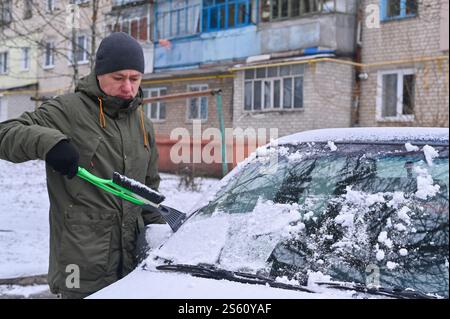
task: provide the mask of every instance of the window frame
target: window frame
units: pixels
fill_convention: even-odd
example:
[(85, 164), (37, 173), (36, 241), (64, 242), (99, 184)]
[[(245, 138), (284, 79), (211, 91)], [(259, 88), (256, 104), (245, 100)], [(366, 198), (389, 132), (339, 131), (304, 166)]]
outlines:
[[(45, 42), (44, 52), (43, 57), (43, 69), (50, 69), (55, 67), (55, 42), (54, 40), (50, 40)], [(51, 63), (49, 64), (47, 64), (47, 54), (50, 53), (49, 58), (49, 59)], [(47, 46), (47, 45), (50, 45), (49, 52)]]
[[(207, 96), (199, 96), (197, 97), (191, 97), (186, 99), (186, 122), (191, 122), (195, 120), (200, 120), (205, 123), (208, 119), (209, 115), (209, 97)], [(210, 85), (206, 84), (192, 84), (187, 86), (187, 91), (190, 92), (198, 92), (196, 91), (192, 91), (192, 88), (198, 88), (199, 92), (208, 90)], [(193, 99), (197, 99), (197, 117), (189, 118), (190, 113), (190, 109), (191, 101)], [(201, 117), (201, 101), (202, 97), (206, 99), (206, 117), (204, 118)]]
[(81, 5), (86, 4), (90, 2), (90, 0), (71, 0), (70, 3), (73, 4)]
[(382, 22), (386, 22), (395, 20), (399, 20), (418, 17), (419, 13), (419, 3), (415, 0), (416, 4), (417, 12), (413, 14), (406, 14), (407, 4), (407, 0), (394, 0), (396, 1), (400, 1), (400, 15), (396, 16), (389, 17), (387, 16), (387, 12), (388, 6), (390, 1), (394, 1), (392, 0), (380, 0), (381, 10), (381, 20)]
[[(22, 47), (21, 50), (21, 71), (29, 71), (30, 69), (30, 47)], [(26, 51), (26, 55), (25, 53)]]
[[(303, 69), (301, 73), (293, 74), (292, 68), (295, 64), (284, 65), (291, 68), (289, 75), (280, 75), (281, 66), (275, 66), (277, 69), (277, 76), (268, 76), (268, 69), (274, 68), (270, 66), (256, 69), (253, 69), (254, 75), (252, 79), (246, 79), (244, 70), (244, 97), (243, 112), (253, 113), (266, 112), (300, 111), (304, 110), (304, 83), (306, 68), (303, 64)], [(297, 78), (301, 78), (302, 82), (301, 97), (301, 106), (295, 106), (295, 82)], [(285, 89), (285, 80), (289, 79), (291, 80), (291, 96), (290, 107), (284, 107)], [(255, 110), (255, 82), (261, 81), (261, 108)], [(246, 109), (246, 90), (245, 88), (248, 83), (251, 83), (251, 109)], [(270, 91), (269, 95), (270, 97), (269, 106), (265, 107), (266, 98), (265, 85), (266, 82), (270, 82)], [(279, 103), (278, 107), (275, 107), (275, 82), (279, 81)], [(266, 69), (265, 73), (265, 77), (259, 77), (258, 79), (256, 72), (259, 69)]]
[[(247, 26), (252, 24), (252, 0), (223, 0), (223, 3), (216, 3), (216, 1), (212, 4), (202, 6), (202, 24), (201, 26), (202, 32), (214, 32), (221, 31), (243, 27)], [(245, 16), (243, 24), (238, 22), (239, 18), (239, 9), (240, 5), (245, 5)], [(230, 19), (226, 19), (229, 17), (230, 6), (234, 6), (234, 26), (229, 26), (228, 24)], [(213, 14), (215, 14), (211, 12), (216, 10), (218, 27), (211, 27), (211, 19)], [(225, 22), (223, 27), (221, 27), (221, 8), (225, 8)]]
[[(415, 75), (415, 82), (417, 85), (417, 71), (413, 68), (406, 68), (408, 69), (389, 70), (379, 71), (377, 77), (377, 83), (376, 106), (376, 120), (381, 122), (386, 121), (394, 121), (407, 122), (416, 120), (414, 114), (403, 114), (403, 110), (404, 106), (403, 104), (404, 88), (404, 79), (406, 75)], [(396, 116), (382, 116), (383, 112), (383, 77), (386, 75), (397, 75), (397, 83), (396, 92), (397, 96), (396, 111)], [(416, 89), (414, 89), (414, 101), (416, 94)], [(413, 108), (413, 113), (416, 111), (415, 104)]]
[(9, 72), (9, 51), (1, 51), (0, 54), (0, 60), (2, 61), (0, 71), (0, 75), (7, 75)]
[(32, 18), (33, 14), (33, 11), (32, 0), (26, 0), (24, 1), (23, 16), (23, 20), (26, 20)]
[[(144, 110), (146, 115), (152, 122), (159, 123), (165, 122), (167, 119), (167, 109), (166, 105), (164, 101), (156, 101), (158, 102), (149, 103), (145, 103), (144, 106)], [(156, 87), (154, 88), (143, 88), (144, 95), (144, 99), (147, 98), (151, 97), (151, 93), (153, 92), (157, 92), (158, 97), (162, 96), (161, 91), (165, 90), (167, 95), (167, 87)], [(157, 118), (152, 118), (151, 113), (151, 108), (153, 104), (156, 104), (157, 112)], [(161, 109), (161, 105), (163, 102), (166, 108), (165, 118), (161, 118), (161, 114), (160, 113)]]
[(11, 23), (13, 19), (12, 12), (13, 8), (12, 0), (8, 0), (5, 2), (0, 3), (0, 26), (5, 25), (7, 25)]
[[(112, 3), (112, 5), (113, 7), (124, 6), (134, 2), (138, 2), (141, 0), (113, 0)], [(86, 0), (84, 1), (89, 1), (87, 0)], [(82, 1), (84, 0), (80, 0)]]
[(8, 101), (7, 97), (0, 93), (0, 122), (2, 122), (8, 119)]
[[(299, 18), (325, 12), (327, 13), (331, 12), (335, 12), (337, 7), (335, 1), (333, 3), (332, 10), (328, 11), (324, 11), (324, 0), (310, 0), (316, 2), (317, 7), (317, 11), (312, 11), (304, 13), (301, 10), (303, 2), (299, 3), (299, 10), (298, 15), (293, 15), (293, 0), (287, 0), (288, 2), (287, 11), (287, 15), (282, 17), (281, 15), (282, 11), (282, 7), (281, 2), (282, 0), (270, 0), (269, 8), (269, 17), (266, 22), (280, 21)], [(276, 16), (274, 19), (274, 2), (276, 1), (278, 2), (278, 11)]]
[[(83, 33), (81, 33), (76, 35), (76, 40), (77, 50), (79, 46), (78, 41), (80, 37), (84, 37), (83, 56), (83, 60), (77, 60), (77, 65), (82, 65), (90, 63), (89, 58), (89, 44), (90, 46), (89, 40), (89, 36)], [(73, 65), (74, 63), (72, 46), (72, 42), (69, 42), (69, 58), (68, 65)], [(77, 51), (76, 54), (77, 56)]]
[(53, 13), (54, 12), (56, 7), (55, 5), (56, 0), (47, 0), (46, 3), (46, 12), (51, 13)]
[[(189, 5), (189, 1), (185, 0), (181, 5), (170, 2), (170, 9), (161, 10), (157, 7), (154, 14), (154, 37), (156, 41), (160, 39), (173, 39), (197, 36), (202, 32), (202, 16), (203, 0), (198, 3), (199, 4)], [(174, 12), (185, 12), (186, 16), (185, 23), (185, 33), (180, 32), (180, 21), (182, 21), (181, 14), (177, 16), (176, 21), (172, 23)], [(195, 16), (191, 13), (194, 12), (198, 11), (198, 21), (191, 22)], [(165, 19), (169, 19), (169, 23), (167, 25), (169, 30), (165, 30)], [(190, 30), (190, 22), (194, 26), (194, 30)], [(174, 27), (177, 31), (173, 32)]]
[[(149, 28), (148, 20), (148, 16), (144, 15), (140, 16), (136, 16), (128, 18), (122, 18), (117, 21), (106, 24), (106, 36), (114, 32), (124, 32), (136, 39), (137, 41), (141, 41), (146, 42), (150, 40), (148, 26)], [(136, 31), (138, 33), (136, 38), (132, 36), (132, 25), (133, 21), (137, 23), (137, 27)], [(127, 30), (124, 30), (125, 23), (127, 26)]]

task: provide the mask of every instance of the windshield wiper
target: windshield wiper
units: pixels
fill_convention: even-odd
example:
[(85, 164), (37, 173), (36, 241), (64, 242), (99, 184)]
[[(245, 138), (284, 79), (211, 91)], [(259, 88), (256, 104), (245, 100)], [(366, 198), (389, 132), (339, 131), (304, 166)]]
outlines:
[(310, 290), (305, 287), (292, 285), (278, 282), (273, 279), (259, 275), (241, 272), (238, 272), (221, 269), (211, 265), (199, 265), (177, 264), (170, 265), (160, 265), (155, 268), (159, 270), (181, 272), (191, 274), (192, 276), (206, 278), (221, 280), (222, 279), (243, 283), (251, 284), (268, 285), (271, 287), (305, 292), (310, 293), (315, 293), (314, 291)]
[(315, 284), (327, 287), (328, 288), (332, 288), (344, 290), (353, 290), (358, 292), (389, 297), (400, 299), (438, 299), (438, 297), (425, 294), (417, 291), (398, 288), (374, 287), (369, 287), (363, 284), (356, 283), (338, 282), (315, 282)]

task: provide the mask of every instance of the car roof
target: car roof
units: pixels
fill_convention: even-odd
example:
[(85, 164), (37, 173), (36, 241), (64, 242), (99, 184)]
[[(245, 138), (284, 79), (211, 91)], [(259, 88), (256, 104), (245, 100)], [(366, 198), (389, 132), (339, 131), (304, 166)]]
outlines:
[(296, 144), (310, 142), (360, 142), (401, 142), (405, 143), (408, 142), (448, 144), (449, 138), (449, 128), (401, 127), (360, 127), (358, 128), (342, 128), (322, 129), (306, 131), (282, 137), (277, 141), (278, 145), (289, 144)]

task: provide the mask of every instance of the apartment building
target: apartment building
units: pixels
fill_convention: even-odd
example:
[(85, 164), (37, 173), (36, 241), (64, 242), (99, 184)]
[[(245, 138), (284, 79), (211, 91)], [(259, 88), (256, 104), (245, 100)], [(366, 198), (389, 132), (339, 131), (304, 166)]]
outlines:
[(19, 116), (22, 112), (32, 110), (36, 107), (36, 103), (30, 99), (37, 96), (38, 92), (37, 63), (38, 47), (36, 43), (38, 38), (38, 32), (24, 33), (24, 29), (16, 22), (19, 20), (28, 23), (34, 18), (30, 1), (14, 2), (10, 0), (2, 0), (0, 3), (0, 121), (2, 121)]
[[(449, 55), (449, 13), (448, 0), (378, 0), (364, 0), (365, 19), (362, 25), (362, 33), (360, 37), (362, 62), (364, 66), (359, 75), (361, 87), (359, 110), (359, 126), (431, 126), (448, 127), (449, 119), (448, 115), (449, 93), (448, 89)], [(373, 23), (372, 16), (379, 16), (379, 23)]]
[[(163, 169), (174, 169), (168, 157), (169, 151), (176, 142), (169, 134), (181, 126), (193, 134), (193, 121), (202, 123), (202, 129), (219, 128), (219, 115), (224, 119), (226, 128), (241, 129), (268, 129), (264, 138), (257, 137), (259, 143), (266, 143), (270, 137), (268, 131), (275, 128), (281, 136), (304, 130), (327, 127), (347, 127), (351, 125), (351, 110), (353, 97), (354, 67), (345, 62), (352, 61), (355, 50), (355, 42), (357, 1), (325, 0), (264, 0), (214, 0), (210, 1), (162, 0), (154, 2), (154, 73), (146, 76), (143, 85), (149, 95), (160, 95), (211, 89), (221, 89), (223, 96), (222, 114), (217, 114), (217, 105), (213, 97), (193, 98), (156, 104), (149, 107), (153, 112), (148, 115), (154, 120), (161, 152), (164, 158)], [(228, 143), (227, 150), (230, 164), (234, 166), (239, 159), (232, 155), (239, 148), (245, 148), (245, 154), (254, 149), (248, 147), (255, 142), (247, 140), (243, 145), (237, 145), (235, 140)], [(220, 165), (203, 165), (191, 165), (191, 169), (203, 169), (220, 174)], [(202, 144), (209, 143), (207, 138)]]

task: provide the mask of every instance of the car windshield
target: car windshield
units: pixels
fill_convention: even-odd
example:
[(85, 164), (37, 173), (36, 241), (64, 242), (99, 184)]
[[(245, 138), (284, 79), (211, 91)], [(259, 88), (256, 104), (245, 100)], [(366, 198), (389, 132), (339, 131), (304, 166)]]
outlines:
[(227, 269), (265, 275), (284, 282), (306, 285), (310, 276), (320, 274), (322, 279), (357, 283), (405, 290), (409, 289), (432, 295), (448, 297), (449, 284), (448, 267), (448, 215), (449, 181), (447, 145), (413, 145), (397, 144), (304, 143), (297, 145), (287, 145), (265, 148), (239, 169), (210, 200), (208, 204), (195, 212), (181, 229), (170, 238), (154, 255), (174, 263), (195, 264), (207, 263)]

